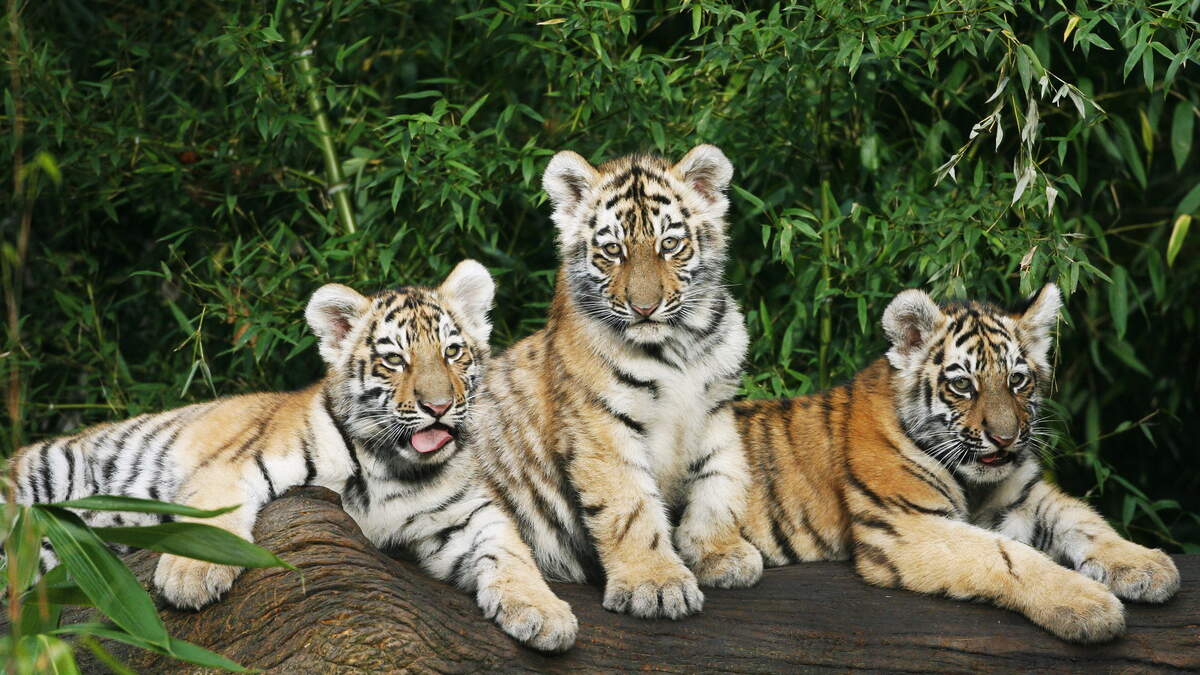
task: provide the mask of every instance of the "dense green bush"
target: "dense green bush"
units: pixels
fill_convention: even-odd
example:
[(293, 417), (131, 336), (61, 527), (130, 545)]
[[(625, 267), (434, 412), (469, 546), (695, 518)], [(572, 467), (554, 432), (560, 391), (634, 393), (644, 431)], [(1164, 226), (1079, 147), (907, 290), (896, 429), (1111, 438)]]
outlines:
[(1146, 543), (1196, 550), (1200, 540), (1197, 305), (1200, 263), (1188, 225), (1200, 208), (1194, 127), (1199, 104), (1196, 0), (1094, 3), (1021, 0), (850, 3), (822, 0), (794, 7), (741, 2), (413, 2), (205, 3), (166, 0), (120, 3), (10, 0), (3, 147), (14, 159), (3, 169), (16, 197), (2, 215), (7, 328), (3, 349), (10, 443), (219, 394), (297, 386), (319, 375), (319, 365), (300, 314), (317, 285), (334, 279), (363, 289), (436, 279), (465, 255), (481, 259), (499, 276), (497, 347), (527, 334), (542, 322), (555, 264), (552, 231), (538, 178), (551, 152), (570, 147), (597, 161), (638, 149), (678, 156), (699, 141), (719, 144), (735, 164), (731, 281), (746, 309), (754, 341), (746, 390), (754, 396), (804, 392), (852, 373), (882, 351), (877, 319), (890, 295), (907, 286), (927, 286), (939, 297), (984, 296), (1007, 302), (1053, 279), (1071, 296), (1059, 343), (1053, 472), (1071, 491), (1089, 496), (1123, 531)]

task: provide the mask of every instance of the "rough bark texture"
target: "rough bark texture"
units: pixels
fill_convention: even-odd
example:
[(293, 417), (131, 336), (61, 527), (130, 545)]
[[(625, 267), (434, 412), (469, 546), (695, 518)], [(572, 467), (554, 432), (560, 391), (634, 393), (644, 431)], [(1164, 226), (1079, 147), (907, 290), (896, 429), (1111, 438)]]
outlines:
[[(600, 608), (600, 589), (562, 584), (554, 589), (575, 608), (581, 626), (576, 647), (565, 655), (547, 656), (522, 648), (482, 617), (470, 596), (426, 577), (415, 565), (385, 557), (367, 542), (331, 492), (307, 487), (289, 493), (263, 509), (256, 532), (257, 541), (302, 569), (304, 577), (282, 570), (253, 570), (243, 573), (226, 599), (200, 613), (162, 609), (170, 633), (217, 651), (245, 665), (274, 672), (424, 671), (457, 672), (504, 670), (631, 670), (773, 672), (812, 669), (989, 670), (1200, 669), (1200, 556), (1177, 556), (1185, 586), (1167, 606), (1128, 606), (1128, 634), (1111, 644), (1084, 647), (1063, 643), (1011, 612), (987, 606), (869, 587), (856, 578), (846, 563), (813, 563), (768, 571), (760, 585), (749, 591), (708, 591), (704, 613), (682, 621), (645, 621), (609, 613)], [(111, 642), (106, 646), (138, 672), (189, 672), (179, 663)], [(131, 565), (142, 580), (150, 578), (157, 555), (142, 551), (130, 556)], [(94, 662), (87, 669), (102, 671)]]

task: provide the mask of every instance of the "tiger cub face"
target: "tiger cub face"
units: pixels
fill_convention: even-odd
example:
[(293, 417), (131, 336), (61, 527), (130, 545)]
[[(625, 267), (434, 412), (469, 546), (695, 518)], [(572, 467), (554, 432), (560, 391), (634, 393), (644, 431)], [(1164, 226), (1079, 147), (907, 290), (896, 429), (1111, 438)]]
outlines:
[(578, 154), (566, 150), (555, 155), (545, 171), (542, 184), (553, 203), (560, 253), (573, 299), (584, 315), (637, 343), (657, 343), (668, 337), (672, 328), (704, 304), (719, 287), (727, 245), (723, 218), (729, 205), (724, 193), (732, 176), (732, 165), (716, 146), (699, 145), (673, 166), (659, 156), (631, 155), (594, 167)]
[(306, 311), (306, 319), (319, 340), (320, 353), (327, 366), (330, 397), (348, 434), (376, 458), (397, 471), (408, 472), (415, 466), (445, 463), (461, 446), (474, 392), (480, 382), (489, 349), (490, 323), (488, 317), (495, 286), (485, 267), (469, 259), (461, 263), (437, 289), (406, 287), (365, 297), (345, 286), (329, 283), (313, 294)]
[(1049, 283), (1021, 311), (1009, 312), (979, 302), (955, 303), (939, 307), (923, 291), (905, 290), (891, 302), (884, 314), (883, 325), (892, 345), (886, 357), (899, 372), (900, 417), (909, 436), (923, 449), (964, 479), (974, 483), (994, 483), (1007, 477), (1019, 463), (1029, 460), (1037, 432), (1035, 421), (1052, 373), (1048, 357), (1051, 335), (1061, 304), (1060, 291)]

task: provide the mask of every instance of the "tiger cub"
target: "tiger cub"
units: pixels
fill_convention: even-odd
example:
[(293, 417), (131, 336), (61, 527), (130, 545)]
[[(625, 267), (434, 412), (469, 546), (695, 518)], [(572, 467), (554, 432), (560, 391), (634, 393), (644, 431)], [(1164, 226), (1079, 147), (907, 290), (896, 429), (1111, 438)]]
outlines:
[(739, 534), (737, 524), (746, 503), (749, 475), (738, 449), (730, 405), (740, 376), (747, 338), (740, 310), (722, 283), (727, 248), (724, 218), (732, 167), (720, 149), (701, 144), (674, 165), (656, 156), (630, 156), (595, 167), (574, 152), (558, 152), (544, 173), (543, 184), (553, 203), (561, 265), (547, 325), (497, 358), (487, 373), (481, 398), (479, 452), (486, 479), (497, 499), (513, 517), (544, 573), (552, 579), (575, 582), (605, 579), (604, 608), (643, 617), (681, 617), (701, 610), (704, 599), (697, 583), (722, 587), (750, 586), (762, 576), (761, 554)]
[(1091, 508), (1044, 480), (1038, 458), (1041, 406), (1053, 373), (1047, 354), (1062, 298), (1053, 284), (1043, 287), (1024, 308), (1011, 313), (977, 301), (940, 307), (920, 290), (899, 293), (884, 312), (883, 326), (891, 345), (887, 353), (844, 386), (796, 399), (740, 401), (734, 405), (740, 436), (755, 479), (742, 532), (762, 550), (769, 566), (804, 561), (852, 558), (857, 571), (869, 583), (964, 599), (980, 599), (1018, 612), (1063, 639), (1080, 642), (1104, 641), (1124, 630), (1122, 599), (1160, 603), (1173, 596), (1180, 583), (1177, 569), (1168, 555), (1124, 540)]
[[(572, 644), (578, 627), (569, 606), (550, 591), (511, 521), (487, 497), (471, 450), (472, 400), (488, 358), (493, 279), (479, 263), (464, 260), (437, 289), (408, 287), (366, 297), (335, 283), (318, 289), (305, 312), (328, 370), (323, 380), (301, 391), (237, 396), (87, 429), (74, 436), (46, 441), (20, 450), (13, 460), (17, 502), (42, 503), (106, 494), (166, 500), (206, 509), (241, 504), (236, 511), (204, 521), (250, 539), (259, 508), (293, 485), (319, 485), (341, 493), (344, 506), (370, 540), (382, 548), (408, 548), (431, 575), (475, 593), (480, 608), (508, 634), (540, 650), (564, 650)], [(228, 590), (241, 569), (163, 554), (155, 570), (154, 583), (169, 603), (182, 608), (203, 608)], [(84, 520), (95, 526), (151, 524), (163, 517), (144, 514), (84, 512)], [(41, 556), (45, 569), (55, 564), (53, 552), (45, 546)]]

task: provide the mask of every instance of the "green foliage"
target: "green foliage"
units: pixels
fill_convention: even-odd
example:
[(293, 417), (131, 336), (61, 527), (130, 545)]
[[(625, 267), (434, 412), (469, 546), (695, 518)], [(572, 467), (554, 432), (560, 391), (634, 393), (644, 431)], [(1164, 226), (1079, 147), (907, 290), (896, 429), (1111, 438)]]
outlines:
[[(219, 515), (231, 509), (204, 511), (158, 501), (101, 496), (72, 501), (21, 507), (9, 502), (2, 505), (4, 562), (1, 571), (7, 584), (5, 593), (9, 632), (0, 639), (0, 654), (9, 673), (55, 672), (78, 673), (72, 645), (59, 637), (75, 636), (105, 663), (121, 667), (93, 638), (98, 637), (129, 644), (204, 666), (245, 673), (241, 666), (211, 651), (169, 636), (151, 597), (107, 544), (129, 545), (201, 560), (245, 567), (292, 567), (271, 553), (222, 529), (194, 522), (169, 522), (154, 526), (90, 528), (70, 508), (143, 512), (205, 518)], [(69, 605), (92, 606), (112, 624), (60, 624), (62, 609)], [(60, 564), (35, 581), (43, 537), (48, 541)]]
[[(5, 293), (18, 301), (4, 348), (12, 437), (38, 438), (89, 423), (231, 393), (298, 386), (320, 375), (319, 363), (300, 316), (308, 293), (329, 280), (363, 289), (436, 280), (463, 256), (479, 258), (498, 275), (497, 347), (526, 335), (542, 323), (555, 269), (553, 233), (537, 178), (552, 152), (569, 147), (596, 161), (639, 149), (679, 156), (698, 141), (721, 146), (735, 164), (730, 282), (747, 310), (753, 340), (745, 389), (754, 397), (801, 393), (847, 376), (883, 351), (877, 317), (897, 289), (922, 285), (941, 298), (970, 295), (1010, 302), (1053, 279), (1070, 296), (1059, 342), (1052, 472), (1070, 491), (1087, 495), (1125, 533), (1147, 543), (1196, 550), (1200, 539), (1200, 476), (1196, 460), (1200, 260), (1190, 222), (1200, 209), (1194, 126), (1199, 103), (1196, 0), (1110, 2), (995, 0), (776, 4), (695, 0), (684, 2), (389, 2), (362, 0), (296, 3), (86, 3), (48, 0), (26, 5), (11, 40), (15, 81), (6, 95), (4, 149), (15, 156), (10, 178), (24, 177), (4, 226)], [(19, 253), (25, 215), (32, 226), (27, 258)]]

